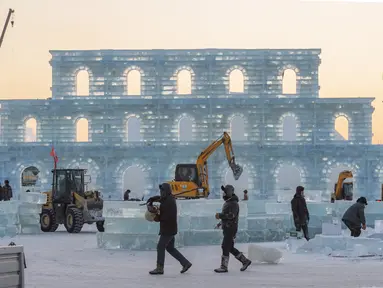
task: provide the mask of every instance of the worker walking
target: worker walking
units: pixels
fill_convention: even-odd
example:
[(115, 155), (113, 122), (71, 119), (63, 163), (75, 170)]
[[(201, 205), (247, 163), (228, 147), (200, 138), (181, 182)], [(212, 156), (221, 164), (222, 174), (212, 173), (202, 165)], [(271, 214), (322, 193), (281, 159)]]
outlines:
[(291, 207), (293, 215), (294, 223), (297, 232), (302, 230), (305, 240), (309, 241), (308, 228), (308, 224), (310, 217), (309, 218), (309, 213), (306, 202), (304, 196), (304, 187), (300, 186), (296, 186), (296, 192), (292, 200), (291, 201)]
[(360, 197), (354, 204), (347, 209), (342, 218), (342, 220), (346, 226), (350, 231), (352, 237), (359, 237), (361, 233), (361, 229), (365, 230), (366, 228), (366, 221), (364, 211), (366, 205), (368, 205), (365, 197)]
[(156, 216), (155, 221), (160, 223), (160, 231), (159, 233), (160, 237), (159, 241), (157, 245), (157, 268), (149, 272), (152, 275), (160, 275), (164, 274), (165, 250), (176, 259), (179, 261), (182, 266), (181, 273), (186, 273), (192, 265), (175, 247), (175, 236), (178, 232), (177, 221), (177, 208), (176, 201), (172, 194), (171, 186), (167, 183), (163, 183), (163, 184), (159, 186), (160, 190), (160, 196), (155, 196), (150, 198), (147, 202), (160, 202), (159, 215)]
[(239, 211), (238, 197), (234, 194), (234, 187), (231, 185), (221, 186), (223, 193), (223, 198), (225, 202), (222, 209), (222, 212), (215, 215), (216, 219), (221, 219), (221, 222), (219, 226), (221, 226), (223, 230), (223, 234), (221, 263), (220, 268), (213, 270), (217, 273), (223, 273), (228, 272), (229, 253), (233, 254), (237, 260), (241, 262), (243, 266), (241, 267), (240, 271), (244, 271), (250, 266), (252, 262), (248, 259), (238, 250), (234, 247), (234, 243), (236, 235), (238, 229)]

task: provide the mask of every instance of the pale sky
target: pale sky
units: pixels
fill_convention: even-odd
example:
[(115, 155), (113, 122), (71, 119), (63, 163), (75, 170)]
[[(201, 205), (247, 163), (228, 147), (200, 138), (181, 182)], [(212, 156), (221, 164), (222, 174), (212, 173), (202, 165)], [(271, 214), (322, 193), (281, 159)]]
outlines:
[(373, 119), (374, 143), (383, 142), (383, 129), (379, 128), (379, 123), (383, 123), (383, 73), (383, 3), (350, 3), (306, 2), (295, 0), (109, 0), (0, 0), (0, 26), (1, 30), (9, 8), (15, 9), (15, 27), (8, 30), (0, 52), (0, 99), (38, 98), (42, 99), (50, 97), (51, 77), (50, 57), (49, 50), (58, 49), (133, 49), (244, 48), (248, 49), (265, 48), (322, 48), (320, 72), (320, 97), (375, 97), (375, 111)]

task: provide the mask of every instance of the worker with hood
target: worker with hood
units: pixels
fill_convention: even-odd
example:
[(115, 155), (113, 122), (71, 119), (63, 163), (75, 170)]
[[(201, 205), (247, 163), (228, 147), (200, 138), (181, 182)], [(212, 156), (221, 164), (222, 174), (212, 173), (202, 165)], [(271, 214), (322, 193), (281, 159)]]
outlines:
[(148, 203), (156, 202), (160, 202), (160, 206), (158, 214), (153, 221), (160, 222), (160, 230), (159, 234), (160, 236), (159, 241), (157, 247), (157, 268), (149, 272), (152, 275), (160, 275), (164, 274), (165, 250), (177, 260), (179, 261), (182, 267), (181, 273), (186, 273), (192, 265), (175, 247), (175, 236), (178, 232), (177, 221), (177, 207), (175, 198), (172, 194), (172, 190), (170, 184), (164, 183), (159, 186), (160, 190), (160, 196), (155, 196), (148, 199)]
[(297, 232), (298, 231), (303, 231), (304, 237), (307, 241), (309, 241), (308, 230), (308, 223), (310, 218), (309, 213), (306, 202), (304, 196), (304, 187), (300, 186), (296, 186), (296, 192), (292, 200), (291, 201), (291, 207), (293, 215), (294, 223)]
[(361, 233), (361, 229), (365, 230), (366, 228), (366, 221), (364, 211), (366, 205), (368, 205), (365, 197), (359, 197), (356, 202), (347, 209), (342, 218), (342, 220), (346, 226), (350, 231), (352, 237), (359, 237)]
[(234, 187), (231, 185), (221, 186), (223, 193), (224, 204), (221, 213), (216, 213), (215, 218), (221, 220), (220, 226), (222, 227), (223, 233), (222, 249), (221, 264), (220, 268), (213, 270), (217, 273), (223, 273), (228, 272), (228, 268), (229, 256), (230, 252), (234, 257), (242, 263), (240, 271), (244, 271), (250, 266), (252, 262), (243, 255), (243, 253), (238, 250), (234, 247), (234, 243), (236, 235), (238, 229), (239, 211), (238, 197), (234, 194)]

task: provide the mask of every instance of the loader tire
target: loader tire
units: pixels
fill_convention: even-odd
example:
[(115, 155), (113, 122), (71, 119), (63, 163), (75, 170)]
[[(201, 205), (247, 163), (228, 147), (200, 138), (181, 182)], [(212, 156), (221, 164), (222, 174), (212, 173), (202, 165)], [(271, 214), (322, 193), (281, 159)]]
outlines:
[(98, 221), (97, 223), (96, 221), (96, 226), (98, 231), (100, 232), (104, 232), (105, 231), (104, 226), (104, 221)]
[(54, 211), (51, 209), (43, 209), (41, 214), (40, 215), (40, 226), (42, 231), (45, 232), (55, 232), (59, 226), (60, 225), (56, 223), (56, 219)]
[(68, 233), (77, 233), (81, 232), (84, 222), (82, 211), (77, 208), (73, 207), (67, 209), (67, 211), (64, 225)]

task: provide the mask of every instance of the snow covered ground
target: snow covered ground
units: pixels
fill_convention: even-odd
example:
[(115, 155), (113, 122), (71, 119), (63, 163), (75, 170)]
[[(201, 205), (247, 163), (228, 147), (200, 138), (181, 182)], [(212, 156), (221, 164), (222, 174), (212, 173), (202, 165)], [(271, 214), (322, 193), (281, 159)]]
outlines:
[[(133, 287), (142, 288), (165, 287), (200, 288), (213, 286), (222, 288), (229, 287), (285, 287), (324, 287), (328, 288), (349, 287), (383, 287), (383, 262), (379, 259), (372, 260), (368, 259), (354, 260), (329, 258), (325, 256), (297, 255), (284, 250), (284, 257), (281, 263), (276, 265), (258, 264), (252, 265), (247, 272), (239, 272), (240, 264), (231, 256), (229, 273), (216, 275), (213, 271), (219, 264), (221, 251), (220, 246), (200, 247), (189, 247), (180, 250), (193, 262), (193, 267), (185, 274), (181, 275), (179, 264), (167, 255), (164, 276), (151, 276), (147, 272), (155, 267), (156, 252), (109, 251), (98, 249), (96, 245), (96, 236), (90, 227), (79, 234), (68, 234), (63, 231), (48, 234), (19, 236), (12, 240), (25, 247), (26, 259), (28, 267), (26, 271), (26, 288), (52, 288), (86, 288), (112, 288)], [(263, 243), (266, 245), (283, 249), (285, 243)], [(7, 245), (11, 239), (0, 239), (0, 245)], [(247, 245), (237, 245), (247, 253)]]

